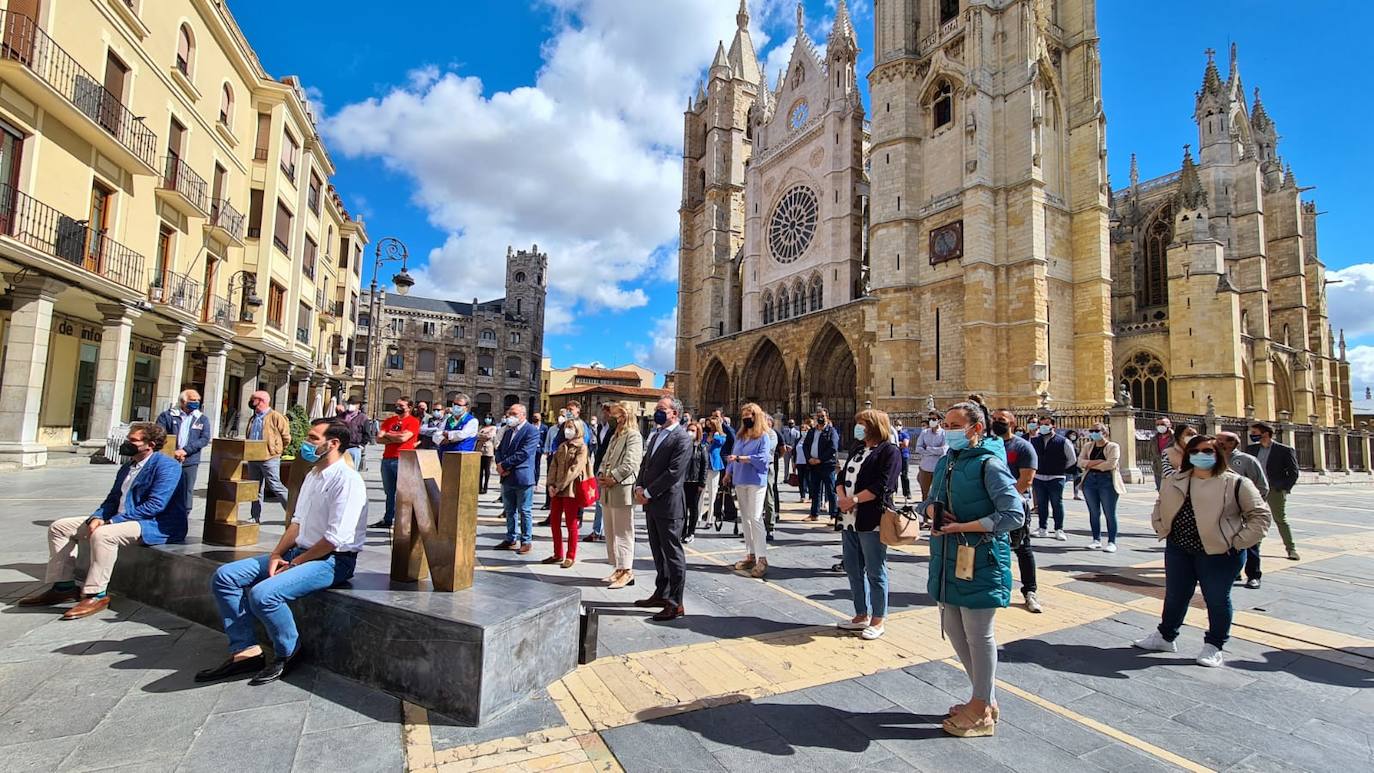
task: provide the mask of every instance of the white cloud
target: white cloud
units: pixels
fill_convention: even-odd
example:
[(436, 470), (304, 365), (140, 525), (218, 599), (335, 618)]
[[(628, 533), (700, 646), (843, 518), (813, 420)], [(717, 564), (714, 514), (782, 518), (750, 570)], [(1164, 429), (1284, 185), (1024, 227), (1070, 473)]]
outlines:
[(418, 68), (384, 97), (346, 105), (323, 125), (332, 147), (349, 157), (372, 157), (415, 181), (414, 201), (425, 210), (431, 223), (448, 234), (445, 244), (429, 253), (429, 266), (416, 272), (417, 292), (464, 299), (497, 297), (503, 290), (505, 247), (536, 244), (550, 256), (550, 330), (571, 328), (579, 309), (627, 309), (645, 305), (649, 298), (637, 285), (658, 275), (664, 261), (655, 253), (677, 237), (681, 176), (682, 110), (721, 38), (728, 41), (735, 28), (736, 0), (665, 0), (626, 3), (619, 0), (544, 0), (557, 11), (551, 36), (543, 46), (544, 64), (532, 85), (487, 94), (481, 80), (427, 66)]
[(677, 310), (675, 306), (671, 313), (655, 320), (653, 328), (648, 332), (649, 344), (632, 346), (632, 353), (637, 363), (654, 371), (661, 377), (673, 369), (676, 354)]
[(1344, 329), (1348, 341), (1368, 335), (1374, 335), (1374, 263), (1364, 263), (1328, 272), (1327, 279), (1340, 280), (1340, 284), (1331, 284), (1326, 288), (1331, 325), (1337, 329)]

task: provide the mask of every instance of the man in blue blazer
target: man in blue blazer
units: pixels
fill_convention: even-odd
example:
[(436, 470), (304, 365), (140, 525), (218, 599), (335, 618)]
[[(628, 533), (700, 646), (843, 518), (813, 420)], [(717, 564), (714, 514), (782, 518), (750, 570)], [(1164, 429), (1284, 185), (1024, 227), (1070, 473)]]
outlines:
[[(131, 458), (119, 471), (109, 494), (91, 516), (58, 519), (48, 529), (50, 554), (45, 581), (53, 584), (50, 588), (22, 599), (20, 606), (45, 606), (74, 601), (79, 602), (62, 616), (65, 621), (82, 618), (108, 608), (107, 586), (121, 546), (138, 543), (152, 545), (183, 541), (188, 529), (186, 511), (172, 502), (181, 478), (181, 465), (172, 457), (159, 452), (168, 434), (157, 423), (133, 423), (119, 454)], [(74, 581), (78, 552), (87, 559), (89, 566), (81, 589)]]
[(181, 478), (171, 504), (183, 509), (185, 515), (189, 515), (193, 502), (193, 492), (203, 449), (208, 446), (212, 438), (211, 421), (201, 411), (202, 404), (199, 393), (192, 388), (181, 392), (178, 405), (157, 416), (157, 422), (165, 431), (168, 437), (176, 438), (175, 459), (181, 463)]
[[(526, 421), (526, 407), (517, 403), (507, 409), (504, 421), (506, 428), (494, 457), (502, 489), (501, 496), (507, 524), (506, 538), (496, 549), (513, 550), (522, 555), (531, 552), (533, 523), (532, 510), (533, 493), (537, 477), (536, 462), (541, 443), (540, 432)], [(517, 514), (520, 518), (517, 529)]]
[(808, 521), (818, 521), (822, 496), (826, 500), (831, 518), (838, 518), (836, 491), (836, 476), (838, 452), (841, 444), (838, 432), (828, 420), (828, 412), (819, 409), (815, 416), (815, 426), (802, 438), (802, 456), (807, 466), (806, 474), (810, 474), (810, 489), (812, 493), (811, 509)]

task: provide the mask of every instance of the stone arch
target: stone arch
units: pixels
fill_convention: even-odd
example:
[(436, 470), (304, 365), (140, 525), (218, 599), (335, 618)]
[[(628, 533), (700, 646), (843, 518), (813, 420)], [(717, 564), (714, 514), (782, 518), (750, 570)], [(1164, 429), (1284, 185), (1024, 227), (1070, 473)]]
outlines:
[(719, 359), (713, 357), (704, 370), (700, 395), (700, 403), (696, 408), (698, 414), (703, 415), (708, 414), (716, 408), (728, 409), (731, 405), (730, 392), (730, 380), (726, 370)]
[(743, 387), (742, 402), (756, 402), (769, 414), (786, 404), (788, 391), (787, 384), (787, 368), (780, 349), (770, 338), (762, 337), (747, 359), (745, 368), (746, 378)]
[(1277, 419), (1279, 413), (1286, 412), (1292, 417), (1294, 409), (1294, 383), (1289, 371), (1288, 364), (1283, 357), (1274, 356), (1273, 360), (1274, 392), (1275, 397), (1274, 414)]
[(847, 428), (857, 411), (857, 367), (854, 352), (844, 335), (832, 323), (827, 323), (813, 342), (807, 357), (808, 380), (810, 388), (808, 410), (818, 402), (828, 411), (839, 427)]
[[(396, 387), (388, 387), (383, 390), (383, 404), (389, 406), (402, 397), (402, 394), (400, 389)], [(378, 415), (383, 414), (379, 410)]]
[(473, 411), (476, 416), (483, 417), (490, 415), (492, 411), (492, 394), (484, 392), (480, 392), (475, 395), (473, 406)]
[(1119, 372), (1120, 381), (1125, 383), (1131, 397), (1131, 402), (1134, 407), (1145, 411), (1167, 412), (1169, 408), (1169, 391), (1167, 369), (1163, 361), (1157, 354), (1141, 348), (1125, 360)]
[(415, 392), (415, 402), (424, 402), (432, 408), (434, 403), (433, 391), (429, 389), (420, 389)]
[(1140, 259), (1137, 264), (1137, 276), (1136, 299), (1138, 309), (1168, 305), (1167, 257), (1168, 245), (1173, 241), (1174, 227), (1174, 213), (1171, 199), (1157, 208), (1146, 221), (1140, 237)]

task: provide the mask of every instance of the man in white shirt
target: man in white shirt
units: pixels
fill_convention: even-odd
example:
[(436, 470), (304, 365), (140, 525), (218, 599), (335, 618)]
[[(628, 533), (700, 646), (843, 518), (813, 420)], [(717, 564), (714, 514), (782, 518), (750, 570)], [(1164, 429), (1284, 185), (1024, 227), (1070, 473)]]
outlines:
[[(230, 657), (219, 666), (199, 672), (195, 681), (206, 682), (257, 671), (249, 683), (256, 686), (281, 679), (300, 651), (297, 627), (287, 602), (345, 583), (353, 576), (357, 557), (365, 542), (367, 491), (361, 475), (342, 460), (352, 434), (347, 426), (332, 419), (316, 419), (300, 448), (301, 457), (315, 463), (301, 485), (293, 520), (271, 553), (226, 564), (215, 573), (211, 585), (229, 640)], [(267, 665), (255, 637), (254, 617), (261, 621), (272, 641), (275, 659)]]

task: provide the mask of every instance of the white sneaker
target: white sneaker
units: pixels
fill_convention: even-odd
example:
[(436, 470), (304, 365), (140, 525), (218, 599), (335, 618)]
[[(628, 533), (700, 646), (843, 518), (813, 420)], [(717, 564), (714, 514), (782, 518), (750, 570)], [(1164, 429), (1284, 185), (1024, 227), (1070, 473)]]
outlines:
[(1055, 531), (1055, 539), (1059, 541), (1066, 541), (1067, 539), (1065, 532), (1061, 529)]
[(860, 633), (860, 637), (865, 640), (875, 640), (883, 636), (885, 632), (885, 628), (881, 626), (878, 627), (868, 626)]
[(1038, 600), (1036, 592), (1032, 591), (1028, 591), (1023, 594), (1025, 606), (1028, 611), (1032, 613), (1042, 613), (1042, 608)]
[(1201, 666), (1214, 668), (1222, 666), (1224, 662), (1223, 652), (1209, 643), (1205, 643), (1195, 661)]
[(1162, 652), (1177, 652), (1177, 647), (1175, 643), (1165, 640), (1161, 633), (1156, 630), (1152, 632), (1146, 637), (1133, 642), (1134, 647), (1146, 650)]
[(1109, 541), (1104, 548), (1105, 552), (1109, 553), (1113, 553), (1117, 551), (1117, 547), (1115, 543)]
[(1087, 547), (1091, 550), (1096, 550), (1101, 549), (1102, 545), (1100, 541), (1096, 540), (1092, 540)]
[(1046, 529), (1040, 528), (1035, 531), (1034, 536), (1038, 538), (1045, 538), (1047, 535)]

